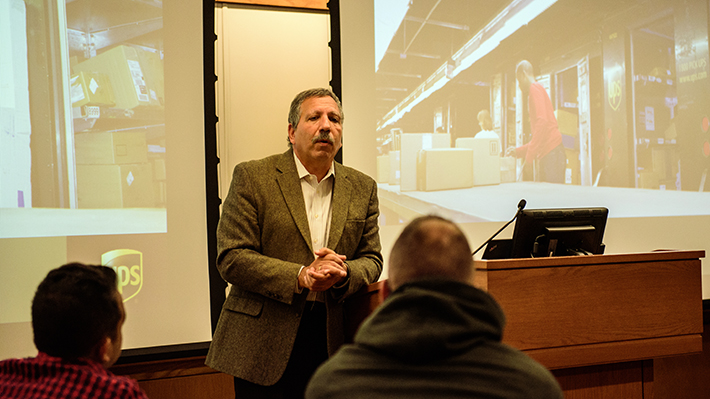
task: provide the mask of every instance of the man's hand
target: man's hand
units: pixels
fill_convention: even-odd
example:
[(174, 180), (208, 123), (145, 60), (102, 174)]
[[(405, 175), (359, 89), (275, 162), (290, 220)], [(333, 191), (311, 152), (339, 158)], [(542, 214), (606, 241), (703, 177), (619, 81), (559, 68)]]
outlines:
[(516, 155), (516, 151), (515, 147), (511, 146), (506, 149), (505, 156), (514, 156)]
[(338, 254), (327, 248), (321, 248), (315, 252), (316, 258), (310, 265), (302, 269), (298, 277), (298, 281), (299, 287), (308, 289), (312, 291), (324, 291), (341, 282), (347, 278), (348, 274), (347, 266), (345, 262), (346, 256)]

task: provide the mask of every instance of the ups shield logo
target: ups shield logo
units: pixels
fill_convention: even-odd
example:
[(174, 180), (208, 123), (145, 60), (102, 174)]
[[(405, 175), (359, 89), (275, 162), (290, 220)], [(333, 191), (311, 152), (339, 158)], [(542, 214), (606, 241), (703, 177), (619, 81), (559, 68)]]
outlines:
[(623, 69), (618, 63), (609, 75), (608, 80), (608, 86), (607, 90), (608, 102), (613, 111), (617, 111), (618, 110), (622, 100), (622, 85)]
[(117, 284), (118, 290), (123, 298), (123, 302), (126, 302), (137, 295), (141, 290), (143, 282), (143, 276), (142, 253), (131, 249), (119, 249), (103, 253), (101, 259), (101, 263), (114, 269), (117, 275)]

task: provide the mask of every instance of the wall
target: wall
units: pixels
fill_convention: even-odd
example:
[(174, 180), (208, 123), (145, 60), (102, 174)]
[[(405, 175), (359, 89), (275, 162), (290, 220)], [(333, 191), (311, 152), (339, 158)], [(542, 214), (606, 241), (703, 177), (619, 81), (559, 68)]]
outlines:
[(300, 91), (314, 87), (328, 87), (330, 79), (330, 53), (328, 45), (330, 25), (328, 13), (321, 11), (308, 12), (217, 3), (215, 10), (215, 29), (218, 36), (216, 47), (217, 98), (218, 132), (218, 153), (220, 160), (220, 197), (226, 197), (234, 166), (240, 162), (287, 151), (287, 116), (291, 100)]

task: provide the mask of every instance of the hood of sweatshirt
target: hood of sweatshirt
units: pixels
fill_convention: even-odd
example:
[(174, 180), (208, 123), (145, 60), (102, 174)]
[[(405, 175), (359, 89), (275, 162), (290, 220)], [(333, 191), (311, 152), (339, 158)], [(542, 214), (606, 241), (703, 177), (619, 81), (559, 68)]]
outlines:
[(501, 341), (505, 318), (501, 308), (489, 294), (470, 285), (448, 280), (423, 280), (403, 285), (390, 295), (361, 326), (354, 339), (356, 345), (362, 345), (409, 363), (426, 363), (457, 355), (484, 341)]

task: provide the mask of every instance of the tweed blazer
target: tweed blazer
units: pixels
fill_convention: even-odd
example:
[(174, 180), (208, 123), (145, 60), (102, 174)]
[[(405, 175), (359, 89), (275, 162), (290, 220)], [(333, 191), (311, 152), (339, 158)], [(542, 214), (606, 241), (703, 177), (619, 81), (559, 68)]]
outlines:
[[(280, 379), (288, 362), (305, 304), (308, 289), (296, 294), (297, 277), (301, 267), (308, 265), (316, 258), (311, 244), (310, 231), (300, 181), (295, 164), (293, 151), (239, 164), (235, 167), (229, 192), (224, 203), (217, 231), (218, 255), (217, 266), (223, 279), (233, 285), (223, 306), (205, 364), (215, 369), (257, 384), (272, 385)], [(373, 178), (336, 162), (332, 196), (332, 215), (327, 247), (347, 257), (349, 277), (345, 286), (338, 289), (331, 288), (326, 293), (328, 351), (332, 355), (344, 341), (343, 318), (343, 300), (363, 286), (377, 281), (382, 270), (382, 257), (379, 237), (377, 185)]]

